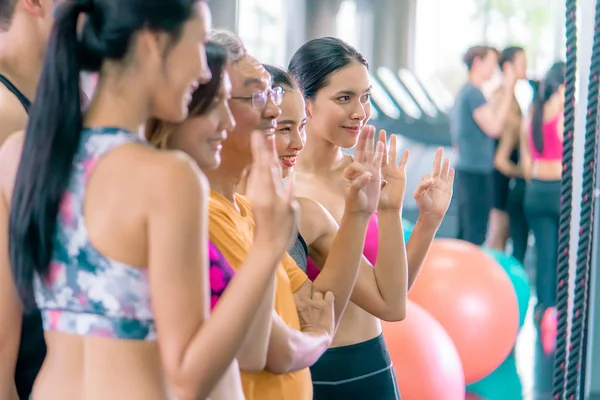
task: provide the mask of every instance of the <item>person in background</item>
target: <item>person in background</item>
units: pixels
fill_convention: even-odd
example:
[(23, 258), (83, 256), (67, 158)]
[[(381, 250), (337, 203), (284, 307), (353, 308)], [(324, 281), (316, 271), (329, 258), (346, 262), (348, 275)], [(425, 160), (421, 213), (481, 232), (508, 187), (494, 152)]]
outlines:
[(506, 63), (502, 85), (504, 94), (497, 107), (487, 101), (481, 90), (482, 85), (491, 79), (498, 65), (498, 51), (488, 46), (474, 46), (467, 51), (463, 58), (468, 70), (468, 80), (457, 95), (451, 114), (450, 128), (453, 145), (457, 152), (456, 169), (455, 195), (458, 206), (458, 227), (457, 238), (482, 246), (486, 239), (489, 217), (493, 204), (493, 178), (495, 147), (494, 140), (500, 136), (511, 107), (515, 81), (515, 73), (512, 65)]
[[(23, 130), (27, 123), (29, 110), (35, 95), (43, 65), (43, 58), (53, 21), (53, 7), (60, 1), (44, 0), (37, 1), (25, 0), (2, 0), (0, 7), (0, 148), (11, 133)], [(35, 379), (42, 365), (46, 352), (40, 311), (34, 310), (22, 314), (19, 308), (13, 307), (13, 280), (8, 269), (0, 268), (0, 320), (2, 324), (0, 328), (0, 399), (8, 398), (10, 392), (22, 399), (28, 399)], [(8, 168), (0, 168), (0, 191), (6, 194), (14, 179)], [(7, 256), (8, 247), (0, 248), (0, 262), (8, 265)], [(12, 157), (19, 157), (15, 152)]]
[(0, 122), (0, 146), (10, 134), (23, 129), (27, 121), (29, 109), (35, 95), (42, 68), (45, 49), (52, 25), (54, 8), (59, 1), (47, 0), (34, 1), (28, 0), (3, 0), (0, 4)]
[[(496, 144), (494, 179), (494, 193), (493, 206), (490, 216), (490, 226), (487, 244), (492, 248), (504, 251), (508, 237), (512, 239), (512, 254), (518, 261), (523, 262), (527, 248), (529, 229), (524, 213), (523, 207), (525, 183), (519, 159), (519, 149), (522, 114), (520, 106), (514, 94), (514, 88), (511, 97), (512, 102), (500, 137), (495, 140)], [(501, 52), (499, 63), (500, 68), (503, 73), (511, 67), (514, 72), (515, 82), (526, 78), (527, 66), (527, 61), (524, 48), (513, 46), (505, 49)], [(494, 94), (491, 102), (497, 109), (502, 103), (502, 97), (507, 93), (502, 86)]]
[(558, 233), (560, 210), (563, 144), (565, 88), (564, 83), (566, 66), (562, 61), (552, 66), (540, 83), (536, 91), (530, 113), (525, 121), (521, 139), (521, 160), (524, 177), (528, 182), (525, 194), (524, 209), (535, 239), (536, 255), (536, 274), (535, 283), (537, 299), (534, 316), (535, 320), (539, 323), (547, 308), (555, 306), (556, 300), (556, 288)]

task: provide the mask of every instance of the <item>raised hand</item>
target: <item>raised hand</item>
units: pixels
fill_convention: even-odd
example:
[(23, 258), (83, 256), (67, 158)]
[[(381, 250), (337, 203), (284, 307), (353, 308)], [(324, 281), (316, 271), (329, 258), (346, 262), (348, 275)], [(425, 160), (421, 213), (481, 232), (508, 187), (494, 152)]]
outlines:
[(381, 188), (381, 165), (384, 153), (384, 145), (378, 142), (374, 149), (374, 135), (375, 129), (371, 126), (365, 126), (360, 134), (355, 151), (355, 156), (351, 164), (344, 169), (344, 177), (346, 181), (346, 197), (345, 212), (362, 213), (370, 215), (374, 212), (378, 204)]
[(443, 148), (439, 148), (436, 152), (434, 160), (432, 174), (425, 174), (413, 194), (419, 210), (419, 219), (432, 225), (439, 226), (445, 215), (449, 206), (452, 197), (454, 177), (454, 169), (449, 167), (449, 159), (445, 158), (442, 164), (443, 154)]
[(398, 164), (396, 164), (397, 154), (397, 140), (396, 135), (392, 135), (388, 146), (386, 138), (386, 132), (382, 130), (379, 135), (379, 143), (382, 143), (384, 147), (384, 155), (381, 169), (383, 181), (386, 183), (382, 189), (379, 204), (379, 209), (384, 210), (401, 210), (406, 188), (406, 172), (405, 170), (410, 154), (408, 150), (404, 151), (402, 158)]
[(334, 295), (330, 292), (323, 294), (319, 292), (313, 292), (311, 299), (307, 296), (299, 296), (295, 297), (296, 304), (300, 321), (301, 331), (306, 332), (327, 333), (332, 339), (335, 332), (334, 303)]
[(251, 139), (253, 162), (248, 176), (246, 193), (251, 202), (256, 226), (255, 231), (255, 240), (263, 240), (275, 247), (275, 251), (289, 248), (292, 242), (296, 238), (297, 220), (297, 211), (298, 207), (293, 196), (293, 181), (289, 181), (285, 188), (281, 178), (281, 173), (272, 138), (268, 138), (261, 132), (253, 132)]

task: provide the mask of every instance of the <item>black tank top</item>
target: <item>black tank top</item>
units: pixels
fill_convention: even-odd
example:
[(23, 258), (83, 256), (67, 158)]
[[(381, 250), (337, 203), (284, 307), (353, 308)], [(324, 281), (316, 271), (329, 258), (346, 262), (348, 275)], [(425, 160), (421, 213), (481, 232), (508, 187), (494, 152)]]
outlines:
[(302, 269), (306, 274), (307, 268), (308, 252), (308, 248), (306, 243), (302, 236), (298, 233), (296, 241), (292, 247), (289, 251), (289, 255), (293, 258), (298, 267)]
[[(15, 383), (20, 400), (25, 400), (29, 399), (35, 378), (39, 372), (46, 354), (46, 347), (43, 332), (43, 326), (39, 309), (28, 313), (24, 313), (22, 321), (20, 344), (15, 371)], [(0, 83), (4, 84), (10, 92), (14, 94), (21, 103), (28, 114), (31, 103), (6, 77), (0, 75)]]

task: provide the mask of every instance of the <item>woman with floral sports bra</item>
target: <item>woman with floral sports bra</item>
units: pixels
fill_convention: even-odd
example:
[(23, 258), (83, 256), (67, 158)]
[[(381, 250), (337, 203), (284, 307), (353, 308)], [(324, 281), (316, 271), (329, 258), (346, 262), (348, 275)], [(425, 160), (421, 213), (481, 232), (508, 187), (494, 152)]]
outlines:
[[(26, 134), (14, 134), (3, 147), (0, 159), (2, 171), (16, 171), (15, 185), (3, 193), (0, 223), (9, 224), (9, 237), (0, 233), (0, 269), (11, 269), (16, 285), (12, 307), (20, 313), (19, 294), (25, 307), (38, 307), (42, 313), (48, 353), (33, 389), (33, 400), (67, 400), (134, 399), (154, 400), (207, 398), (232, 364), (272, 281), (274, 272), (285, 249), (265, 245), (249, 257), (238, 274), (245, 277), (230, 282), (239, 298), (224, 292), (210, 319), (209, 257), (213, 266), (223, 260), (207, 246), (207, 183), (197, 166), (183, 154), (155, 150), (135, 133), (150, 116), (174, 122), (185, 120), (194, 89), (211, 79), (204, 55), (211, 12), (203, 0), (71, 0), (58, 6), (40, 83)], [(274, 217), (257, 230), (257, 243), (267, 243), (276, 234), (294, 234), (295, 211), (291, 200), (270, 189), (270, 185), (257, 192), (257, 203), (275, 206)], [(258, 135), (253, 145), (258, 162), (253, 165), (250, 177), (263, 184), (271, 176), (272, 154)], [(79, 71), (99, 72), (99, 82), (89, 108), (82, 114), (80, 107)], [(213, 274), (217, 294), (226, 275)], [(80, 14), (86, 15), (81, 33), (77, 30)]]
[(534, 315), (536, 322), (539, 323), (547, 308), (556, 306), (556, 279), (558, 236), (558, 228), (560, 213), (564, 117), (564, 93), (565, 63), (559, 62), (552, 66), (538, 87), (533, 102), (530, 115), (525, 122), (521, 138), (521, 153), (524, 175), (528, 182), (525, 194), (524, 210), (534, 235), (536, 244), (536, 287), (537, 303)]

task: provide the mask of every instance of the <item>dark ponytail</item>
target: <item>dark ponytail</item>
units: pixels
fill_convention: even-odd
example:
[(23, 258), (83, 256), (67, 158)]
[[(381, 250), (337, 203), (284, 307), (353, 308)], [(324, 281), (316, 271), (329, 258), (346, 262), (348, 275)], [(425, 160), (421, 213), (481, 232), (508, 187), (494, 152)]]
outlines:
[[(128, 51), (133, 35), (142, 28), (171, 33), (173, 40), (177, 39), (184, 22), (191, 17), (195, 0), (69, 0), (56, 7), (54, 24), (49, 40), (39, 86), (31, 111), (13, 193), (9, 225), (9, 253), (15, 282), (25, 306), (34, 306), (32, 285), (35, 273), (42, 277), (47, 276), (53, 252), (58, 211), (61, 200), (68, 187), (74, 159), (79, 147), (82, 122), (80, 83), (80, 73), (82, 69), (92, 72), (99, 71), (104, 60), (123, 61)], [(80, 38), (77, 29), (79, 16), (83, 13), (87, 14)]]
[(53, 249), (53, 240), (60, 200), (67, 187), (74, 157), (78, 147), (82, 125), (81, 102), (79, 83), (80, 64), (77, 55), (77, 24), (80, 13), (85, 12), (85, 2), (69, 0), (57, 8), (56, 19), (48, 44), (46, 57), (35, 101), (32, 106), (13, 194), (10, 217), (10, 257), (15, 281), (26, 307), (32, 306), (32, 284), (34, 271), (44, 277), (47, 273)]
[(538, 153), (542, 153), (544, 149), (543, 127), (544, 123), (544, 106), (564, 82), (566, 66), (564, 62), (557, 62), (552, 66), (543, 79), (532, 86), (534, 92), (533, 103), (531, 127), (533, 143), (535, 148)]

